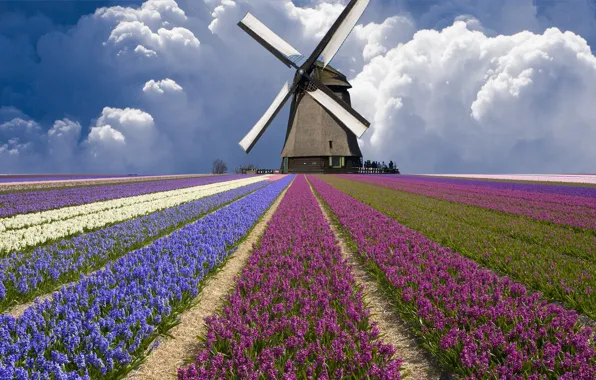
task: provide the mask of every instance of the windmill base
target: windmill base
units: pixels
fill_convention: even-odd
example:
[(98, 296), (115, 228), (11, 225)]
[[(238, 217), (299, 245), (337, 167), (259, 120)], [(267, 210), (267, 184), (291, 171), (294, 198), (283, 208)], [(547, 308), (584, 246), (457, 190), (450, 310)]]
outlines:
[(341, 156), (310, 156), (306, 157), (282, 157), (282, 162), (280, 172), (285, 173), (325, 173), (329, 174), (350, 173), (358, 173), (358, 169), (362, 166), (362, 157), (356, 156), (349, 156), (345, 157)]

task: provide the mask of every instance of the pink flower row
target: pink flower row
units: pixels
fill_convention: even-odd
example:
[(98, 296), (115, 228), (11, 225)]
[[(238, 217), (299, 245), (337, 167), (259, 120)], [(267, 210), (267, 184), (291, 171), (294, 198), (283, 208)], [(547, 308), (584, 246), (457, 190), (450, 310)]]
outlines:
[(403, 226), (393, 219), (343, 193), (319, 179), (309, 177), (314, 188), (326, 202), (341, 226), (349, 235), (369, 265), (369, 269), (377, 273), (385, 286), (393, 292), (394, 300), (417, 327), (426, 344), (439, 359), (460, 375), (471, 378), (526, 378), (533, 379), (557, 377), (561, 379), (592, 380), (596, 377), (596, 355), (594, 343), (590, 341), (591, 329), (579, 327), (577, 313), (544, 301), (538, 293), (530, 294), (523, 285), (513, 282), (507, 277), (501, 277), (452, 251), (440, 246), (419, 233)]
[(239, 279), (235, 289), (228, 297), (222, 314), (206, 318), (207, 330), (203, 348), (189, 367), (179, 370), (178, 379), (183, 380), (224, 378), (241, 378), (246, 379), (269, 378), (293, 379), (298, 378), (322, 379), (347, 377), (354, 378), (400, 379), (400, 361), (393, 359), (395, 348), (378, 341), (379, 331), (369, 320), (369, 313), (336, 241), (304, 176), (296, 178), (274, 215), (258, 247), (254, 249)]

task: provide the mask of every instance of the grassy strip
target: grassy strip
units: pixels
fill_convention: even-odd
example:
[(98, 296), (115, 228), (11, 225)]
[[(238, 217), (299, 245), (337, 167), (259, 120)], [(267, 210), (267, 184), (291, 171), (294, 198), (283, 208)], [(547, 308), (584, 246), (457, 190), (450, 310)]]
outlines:
[[(515, 239), (544, 247), (549, 247), (560, 254), (596, 262), (596, 230), (589, 230), (557, 224), (551, 222), (533, 219), (529, 217), (462, 203), (416, 193), (391, 187), (384, 184), (364, 180), (359, 182), (367, 183), (375, 186), (384, 187), (395, 191), (394, 197), (408, 205), (433, 213), (451, 217), (473, 226), (484, 228), (495, 233), (509, 236)], [(338, 178), (333, 176), (332, 180)]]
[(593, 259), (594, 247), (584, 247), (585, 239), (582, 235), (565, 229), (547, 228), (526, 218), (459, 204), (331, 176), (322, 176), (321, 179), (349, 195), (375, 208), (406, 226), (418, 231), (444, 246), (449, 247), (500, 274), (507, 275), (537, 291), (541, 291), (546, 298), (560, 302), (592, 318), (596, 318), (596, 264)]
[(590, 339), (591, 329), (581, 327), (576, 313), (542, 300), (537, 294), (529, 294), (524, 286), (514, 282), (506, 277), (502, 278), (454, 252), (438, 245), (417, 232), (404, 227), (392, 219), (315, 178), (311, 183), (349, 236), (349, 240), (364, 259), (365, 267), (377, 280), (397, 306), (400, 313), (417, 331), (424, 344), (446, 367), (467, 378), (532, 378), (593, 379), (596, 374), (596, 347)]
[(378, 176), (342, 175), (342, 178), (364, 182), (406, 192), (448, 201), (497, 211), (509, 214), (522, 215), (534, 220), (549, 224), (561, 225), (579, 232), (586, 230), (594, 234), (593, 243), (596, 247), (596, 198), (580, 196), (573, 196), (504, 189), (493, 189), (474, 186), (435, 182), (426, 182), (421, 180), (408, 178), (401, 179)]

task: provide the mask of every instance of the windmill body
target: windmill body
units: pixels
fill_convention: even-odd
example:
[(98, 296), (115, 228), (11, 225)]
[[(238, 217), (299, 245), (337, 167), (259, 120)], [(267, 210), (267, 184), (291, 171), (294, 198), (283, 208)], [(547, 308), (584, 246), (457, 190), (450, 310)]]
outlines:
[(292, 84), (285, 84), (269, 108), (257, 123), (241, 141), (240, 146), (248, 153), (252, 148), (287, 101), (291, 98), (291, 107), (285, 142), (282, 151), (282, 169), (283, 173), (302, 172), (356, 172), (361, 165), (362, 157), (357, 140), (371, 124), (352, 108), (348, 91), (351, 86), (344, 75), (328, 65), (368, 5), (369, 0), (352, 0), (347, 6), (310, 56), (306, 58), (249, 13), (239, 22), (239, 26), (279, 59), (288, 67), (294, 67), (297, 71)]
[[(337, 118), (314, 99), (303, 92), (295, 93), (292, 100), (295, 109), (289, 120), (284, 146), (281, 153), (282, 159), (282, 167), (285, 172), (354, 172), (361, 166), (362, 155), (358, 144), (356, 135), (344, 125)], [(342, 74), (327, 66), (324, 70), (318, 67), (315, 72), (321, 82), (329, 88), (336, 96), (347, 104), (351, 104), (348, 90), (351, 86)]]

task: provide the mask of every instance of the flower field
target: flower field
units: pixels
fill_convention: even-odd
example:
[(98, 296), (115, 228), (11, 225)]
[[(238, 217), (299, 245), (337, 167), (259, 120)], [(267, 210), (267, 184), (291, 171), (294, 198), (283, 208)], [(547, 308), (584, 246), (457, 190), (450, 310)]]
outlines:
[[(596, 379), (596, 187), (582, 183), (563, 184), (564, 175), (548, 183), (533, 178), (467, 178), (397, 175), (308, 175), (72, 176), (17, 177), (0, 182), (0, 379), (364, 379), (415, 379), (438, 372), (450, 378), (483, 379)], [(392, 316), (395, 326), (378, 323), (379, 298), (383, 300), (383, 313)], [(195, 344), (176, 349), (179, 336), (191, 337)], [(188, 317), (207, 310), (199, 320)]]

